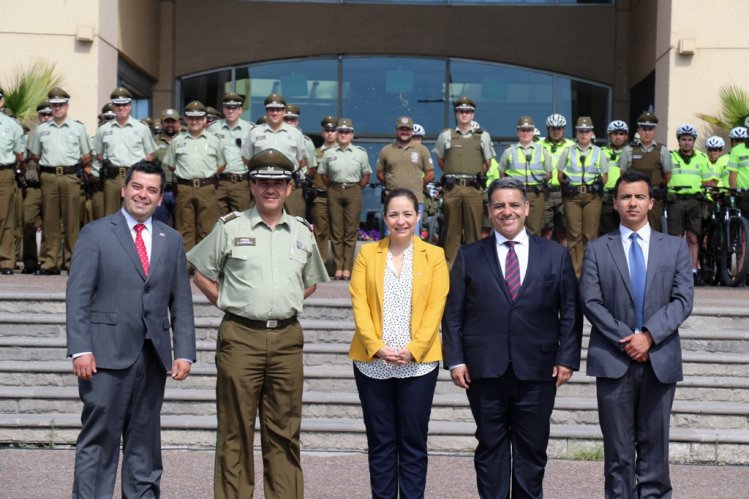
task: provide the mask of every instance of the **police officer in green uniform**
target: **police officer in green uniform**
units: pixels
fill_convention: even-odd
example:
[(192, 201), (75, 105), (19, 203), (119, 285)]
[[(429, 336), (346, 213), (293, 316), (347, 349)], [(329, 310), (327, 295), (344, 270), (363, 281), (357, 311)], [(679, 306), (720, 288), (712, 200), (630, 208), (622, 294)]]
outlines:
[(430, 153), (424, 146), (413, 139), (413, 119), (407, 116), (402, 116), (396, 119), (396, 139), (381, 150), (376, 165), (377, 179), (382, 183), (385, 193), (398, 188), (406, 188), (413, 192), (419, 202), (419, 218), (414, 227), (415, 234), (419, 235), (421, 231), (422, 218), (424, 214), (424, 187), (434, 179), (434, 168)]
[(156, 147), (149, 127), (131, 117), (132, 105), (132, 94), (126, 89), (121, 86), (112, 91), (110, 98), (116, 117), (115, 119), (103, 125), (97, 130), (94, 141), (94, 148), (97, 158), (101, 163), (100, 174), (104, 180), (104, 215), (111, 215), (121, 208), (121, 192), (127, 170), (131, 165), (143, 160), (152, 161)]
[(575, 129), (577, 141), (573, 146), (564, 149), (557, 164), (558, 177), (564, 197), (564, 209), (567, 225), (567, 244), (577, 277), (580, 279), (585, 247), (588, 242), (598, 237), (601, 210), (603, 185), (607, 182), (608, 164), (607, 158), (601, 149), (593, 143), (593, 120), (587, 116), (580, 116), (577, 121)]
[[(16, 204), (17, 188), (15, 179), (17, 164), (24, 159), (26, 144), (23, 129), (16, 120), (0, 112), (0, 275), (12, 275), (16, 260), (15, 229), (14, 222), (16, 215)], [(4, 91), (0, 88), (0, 108), (4, 108)]]
[(328, 211), (330, 219), (331, 242), (335, 269), (334, 280), (350, 280), (355, 248), (358, 237), (360, 214), (362, 203), (362, 190), (369, 182), (371, 170), (366, 150), (352, 143), (354, 127), (352, 121), (347, 118), (341, 118), (337, 125), (337, 144), (324, 152), (319, 168), (319, 172), (328, 188)]
[(448, 265), (451, 267), (462, 241), (466, 244), (479, 240), (481, 232), (484, 195), (482, 178), (495, 154), (489, 133), (480, 129), (471, 129), (471, 123), (475, 115), (476, 103), (468, 97), (464, 96), (457, 99), (454, 103), (455, 115), (457, 125), (455, 129), (447, 129), (440, 133), (433, 149), (442, 170), (444, 220), (443, 233), (443, 244)]
[(658, 118), (650, 112), (644, 112), (637, 118), (637, 133), (639, 137), (639, 141), (625, 147), (621, 154), (619, 166), (622, 173), (630, 169), (640, 171), (648, 176), (654, 188), (654, 200), (653, 207), (648, 213), (648, 219), (651, 226), (654, 230), (661, 231), (666, 191), (665, 187), (668, 182), (671, 170), (671, 156), (667, 147), (663, 144), (659, 144), (654, 140), (656, 127), (658, 123)]
[(218, 110), (211, 106), (206, 106), (206, 129), (210, 128), (213, 124), (222, 119), (223, 117)]
[(620, 176), (620, 171), (619, 162), (622, 152), (628, 141), (629, 133), (629, 129), (626, 123), (621, 120), (612, 120), (607, 127), (607, 132), (609, 144), (603, 147), (602, 150), (608, 161), (608, 171), (607, 180), (603, 187), (601, 213), (599, 228), (599, 235), (607, 234), (617, 229), (620, 223), (618, 212), (614, 209), (613, 202), (616, 182)]
[(702, 232), (702, 222), (704, 207), (706, 199), (701, 186), (710, 181), (711, 173), (708, 165), (709, 161), (705, 153), (694, 148), (698, 133), (692, 124), (681, 124), (676, 131), (676, 135), (680, 148), (671, 152), (672, 169), (668, 184), (668, 204), (667, 209), (668, 231), (671, 235), (680, 236), (685, 235), (692, 263), (692, 269), (695, 286), (704, 286), (704, 281), (698, 271), (699, 236)]
[(40, 268), (34, 273), (38, 275), (59, 275), (62, 267), (67, 268), (80, 230), (80, 170), (90, 174), (91, 149), (85, 128), (80, 122), (67, 118), (69, 94), (59, 87), (55, 87), (48, 92), (48, 101), (52, 107), (53, 119), (39, 126), (33, 135), (29, 148), (33, 158), (39, 165), (41, 170), (43, 229), (40, 256)]
[[(564, 213), (564, 203), (556, 166), (563, 150), (573, 145), (574, 141), (565, 137), (566, 118), (562, 114), (554, 113), (547, 117), (546, 122), (547, 136), (540, 142), (551, 157), (553, 168), (551, 177), (546, 187), (547, 195), (545, 199), (544, 208), (542, 235), (547, 238), (556, 240), (562, 244), (566, 244), (566, 221)], [(534, 140), (538, 139), (535, 130), (534, 135)]]
[(154, 213), (153, 217), (172, 227), (175, 227), (176, 217), (175, 210), (176, 204), (175, 195), (176, 187), (172, 170), (164, 163), (164, 159), (169, 146), (180, 132), (181, 128), (180, 116), (176, 109), (168, 108), (162, 111), (160, 119), (161, 127), (161, 133), (155, 138), (156, 148), (156, 161), (161, 165), (165, 175), (165, 184), (161, 203)]
[[(92, 154), (91, 167), (91, 175), (87, 177), (83, 187), (87, 198), (86, 207), (86, 223), (103, 217), (105, 213), (103, 186), (101, 174), (101, 164), (96, 154)], [(100, 127), (116, 118), (116, 114), (113, 109), (111, 103), (106, 103), (102, 108), (98, 118), (98, 127)], [(90, 138), (92, 144), (95, 144), (95, 135)]]
[(708, 165), (712, 172), (713, 178), (716, 182), (714, 185), (718, 187), (728, 187), (729, 183), (728, 180), (729, 172), (727, 168), (729, 156), (728, 154), (723, 154), (723, 150), (725, 146), (725, 141), (720, 136), (711, 136), (706, 140), (705, 145), (709, 162)]
[[(306, 217), (306, 210), (307, 206), (304, 198), (303, 187), (303, 183), (307, 180), (307, 176), (315, 173), (317, 166), (317, 158), (313, 141), (307, 135), (303, 135), (305, 150), (305, 156), (306, 166), (297, 170), (293, 173), (292, 180), (293, 187), (292, 192), (287, 201), (285, 207), (288, 213), (294, 216)], [(284, 116), (284, 123), (296, 128), (301, 132), (299, 121), (301, 111), (297, 105), (289, 103), (286, 108)]]
[(217, 192), (217, 200), (221, 215), (234, 211), (243, 211), (251, 207), (251, 196), (247, 168), (242, 159), (241, 148), (244, 139), (255, 125), (244, 120), (240, 117), (243, 109), (244, 97), (234, 92), (225, 94), (222, 100), (224, 118), (217, 121), (207, 129), (220, 139), (226, 164), (226, 168), (219, 176)]
[(316, 290), (316, 284), (329, 280), (311, 229), (303, 218), (290, 216), (282, 207), (291, 190), (290, 180), (294, 165), (285, 155), (274, 149), (265, 149), (248, 161), (255, 207), (243, 212), (233, 212), (222, 217), (212, 232), (186, 256), (195, 269), (194, 284), (225, 314), (218, 332), (216, 363), (218, 432), (214, 486), (215, 498), (248, 498), (253, 496), (255, 486), (253, 454), (255, 420), (259, 408), (262, 452), (264, 464), (264, 493), (268, 498), (301, 499), (304, 495), (299, 442), (302, 405), (303, 377), (302, 353), (303, 333), (297, 318), (302, 311), (303, 301)]
[(498, 167), (501, 175), (516, 178), (524, 183), (526, 187), (526, 195), (530, 205), (530, 210), (525, 223), (527, 229), (535, 235), (541, 236), (545, 200), (544, 189), (553, 169), (551, 156), (539, 142), (534, 142), (533, 137), (535, 126), (533, 120), (530, 116), (520, 116), (517, 123), (517, 132), (518, 142), (512, 145), (504, 151), (500, 158)]
[(749, 147), (747, 147), (747, 141), (749, 141), (749, 132), (746, 127), (734, 127), (729, 134), (731, 145), (727, 167), (729, 174), (729, 184), (730, 188), (739, 190), (737, 204), (745, 217), (749, 217)]
[(177, 187), (176, 196), (176, 228), (182, 236), (186, 252), (190, 250), (211, 231), (219, 215), (219, 209), (216, 199), (217, 175), (223, 171), (226, 163), (219, 138), (205, 130), (206, 113), (204, 105), (197, 101), (193, 101), (186, 106), (184, 113), (188, 126), (187, 133), (177, 135), (167, 149), (163, 162), (174, 172)]
[[(328, 212), (327, 187), (323, 181), (322, 176), (316, 169), (312, 177), (312, 186), (314, 197), (311, 211), (313, 228), (318, 248), (324, 262), (328, 265), (329, 261), (330, 231), (329, 216)], [(326, 116), (321, 121), (321, 125), (322, 129), (321, 134), (323, 141), (322, 145), (316, 149), (316, 161), (318, 165), (321, 163), (325, 150), (335, 146), (337, 137), (337, 127), (338, 119), (332, 116)]]

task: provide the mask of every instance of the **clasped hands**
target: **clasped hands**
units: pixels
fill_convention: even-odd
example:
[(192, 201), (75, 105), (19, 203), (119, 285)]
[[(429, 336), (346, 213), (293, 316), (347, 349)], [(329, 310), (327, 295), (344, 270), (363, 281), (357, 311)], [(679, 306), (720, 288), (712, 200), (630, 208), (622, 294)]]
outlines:
[(376, 357), (385, 361), (386, 363), (400, 366), (404, 365), (413, 360), (413, 357), (407, 348), (403, 348), (397, 350), (387, 346), (383, 346), (375, 355)]
[(624, 345), (624, 352), (633, 360), (639, 362), (646, 362), (649, 358), (648, 351), (654, 342), (649, 331), (643, 331), (639, 333), (634, 333), (621, 339), (619, 343)]

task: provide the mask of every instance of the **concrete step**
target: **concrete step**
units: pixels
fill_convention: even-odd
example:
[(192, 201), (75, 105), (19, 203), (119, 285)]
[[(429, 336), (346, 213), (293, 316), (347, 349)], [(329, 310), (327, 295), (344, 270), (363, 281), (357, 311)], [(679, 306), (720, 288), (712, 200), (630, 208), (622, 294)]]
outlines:
[[(749, 464), (749, 431), (744, 430), (700, 428), (682, 429), (671, 430), (670, 454), (672, 462), (726, 464)], [(53, 445), (73, 445), (80, 427), (80, 414), (61, 413), (52, 415), (0, 415), (0, 441), (19, 444)], [(302, 447), (307, 450), (347, 450), (360, 452), (366, 448), (366, 440), (362, 419), (344, 418), (332, 420), (305, 417), (302, 421)], [(184, 447), (188, 441), (194, 447), (211, 448), (215, 446), (216, 420), (214, 416), (163, 416), (162, 421), (162, 446), (167, 447), (177, 446)], [(552, 425), (548, 453), (551, 458), (575, 457), (581, 451), (597, 450), (601, 448), (601, 434), (598, 425)], [(429, 447), (431, 452), (444, 452), (470, 454), (475, 449), (474, 424), (467, 422), (431, 422), (429, 433)]]

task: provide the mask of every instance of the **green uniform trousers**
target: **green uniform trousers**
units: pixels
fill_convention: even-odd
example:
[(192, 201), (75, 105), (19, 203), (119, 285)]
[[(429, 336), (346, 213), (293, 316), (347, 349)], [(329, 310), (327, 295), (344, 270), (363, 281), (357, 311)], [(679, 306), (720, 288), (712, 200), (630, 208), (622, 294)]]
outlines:
[(673, 200), (669, 201), (667, 209), (668, 223), (668, 231), (670, 235), (682, 236), (686, 230), (698, 235), (701, 234), (702, 226), (703, 211), (706, 201), (697, 199), (693, 196), (675, 195)]
[(0, 170), (0, 268), (5, 268), (14, 269), (16, 258), (16, 237), (15, 228), (16, 206), (17, 187), (15, 181), (15, 169), (11, 167), (6, 169)]
[(465, 186), (455, 185), (450, 190), (444, 189), (443, 194), (443, 211), (444, 215), (443, 236), (443, 246), (448, 266), (451, 268), (461, 244), (468, 244), (479, 240), (481, 231), (484, 194), (482, 190), (470, 185)]
[(22, 259), (25, 270), (36, 270), (39, 266), (39, 258), (36, 234), (38, 229), (42, 227), (41, 209), (42, 207), (42, 192), (40, 187), (27, 187), (23, 194), (22, 251)]
[(73, 250), (75, 246), (80, 229), (81, 211), (81, 190), (79, 178), (74, 174), (57, 175), (56, 173), (41, 172), (42, 196), (42, 237), (40, 255), (40, 264), (43, 269), (68, 269)]
[(658, 231), (662, 231), (662, 218), (664, 211), (664, 204), (663, 200), (658, 199), (654, 199), (653, 207), (648, 213), (648, 220), (650, 225), (652, 229)]
[(303, 197), (303, 189), (295, 187), (292, 183), (292, 190), (285, 203), (285, 208), (288, 213), (293, 216), (298, 216), (306, 219), (306, 204)]
[(526, 217), (525, 226), (533, 235), (541, 236), (545, 206), (545, 201), (543, 192), (537, 193), (531, 190), (535, 187), (531, 187), (526, 194), (530, 207), (528, 216)]
[(328, 189), (328, 209), (330, 224), (330, 235), (334, 262), (336, 271), (346, 271), (350, 272), (353, 266), (353, 257), (358, 237), (359, 221), (362, 202), (362, 193), (358, 183), (351, 183), (345, 188), (338, 184), (331, 184)]
[(220, 217), (233, 211), (243, 212), (251, 207), (251, 195), (250, 186), (247, 180), (232, 181), (219, 179), (216, 191), (216, 200), (218, 204)]
[(121, 197), (121, 190), (124, 183), (125, 177), (119, 174), (117, 177), (111, 178), (107, 178), (104, 180), (103, 193), (104, 215), (107, 216), (116, 213), (121, 207), (122, 200)]
[(175, 211), (176, 228), (183, 238), (185, 252), (187, 252), (210, 233), (219, 217), (219, 209), (216, 199), (216, 187), (212, 185), (206, 185), (199, 187), (177, 184)]
[(564, 208), (567, 224), (567, 242), (568, 248), (576, 275), (580, 279), (585, 247), (588, 242), (598, 237), (602, 201), (600, 195), (588, 192), (564, 198)]
[(314, 232), (318, 249), (324, 263), (328, 263), (329, 255), (330, 233), (328, 208), (327, 191), (321, 193), (319, 191), (313, 202), (311, 213)]
[(300, 435), (303, 383), (303, 332), (298, 322), (276, 329), (252, 327), (239, 317), (227, 313), (219, 327), (216, 354), (217, 378), (217, 410), (218, 424), (215, 469), (214, 492), (216, 498), (252, 498), (255, 488), (253, 455), (255, 422), (259, 411), (261, 444), (264, 466), (264, 493), (267, 498), (288, 499), (303, 498), (303, 477), (300, 459)]

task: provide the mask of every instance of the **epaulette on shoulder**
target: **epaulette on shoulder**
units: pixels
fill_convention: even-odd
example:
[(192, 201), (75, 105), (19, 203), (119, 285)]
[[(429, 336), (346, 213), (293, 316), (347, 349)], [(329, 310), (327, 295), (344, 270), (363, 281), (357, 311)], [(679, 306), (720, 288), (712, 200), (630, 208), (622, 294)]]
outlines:
[(240, 214), (239, 212), (234, 211), (232, 212), (227, 214), (219, 218), (220, 221), (225, 224), (235, 219), (239, 218)]
[(298, 216), (294, 216), (294, 218), (308, 228), (311, 232), (313, 231), (313, 227), (312, 226), (304, 217)]
[(357, 145), (354, 146), (356, 147), (362, 151), (366, 153), (367, 152), (365, 148), (361, 146)]

